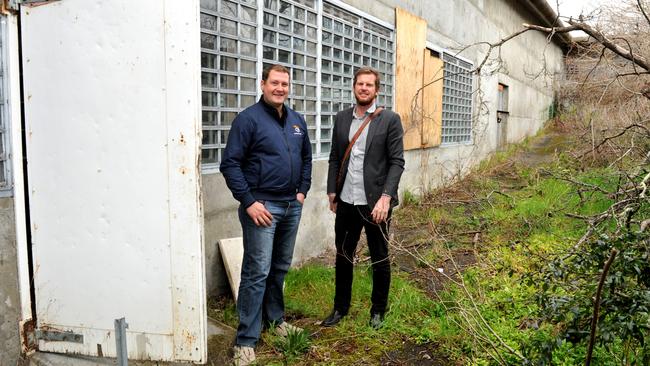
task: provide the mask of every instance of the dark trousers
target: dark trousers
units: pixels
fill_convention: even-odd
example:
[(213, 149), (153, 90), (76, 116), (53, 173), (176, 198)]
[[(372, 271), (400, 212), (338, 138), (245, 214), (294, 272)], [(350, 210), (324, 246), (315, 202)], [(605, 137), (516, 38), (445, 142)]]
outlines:
[[(360, 236), (362, 228), (365, 228), (368, 245), (372, 262), (373, 278), (373, 286), (371, 298), (372, 305), (370, 313), (382, 313), (386, 311), (391, 276), (390, 271), (390, 261), (388, 257), (388, 223), (377, 224), (372, 221), (371, 210), (368, 205), (356, 206), (338, 201), (335, 223), (335, 240), (337, 253), (335, 274), (336, 278), (335, 283), (336, 287), (334, 303), (335, 309), (346, 315), (350, 306), (353, 275), (353, 265), (354, 255)], [(390, 210), (388, 215), (390, 219)]]

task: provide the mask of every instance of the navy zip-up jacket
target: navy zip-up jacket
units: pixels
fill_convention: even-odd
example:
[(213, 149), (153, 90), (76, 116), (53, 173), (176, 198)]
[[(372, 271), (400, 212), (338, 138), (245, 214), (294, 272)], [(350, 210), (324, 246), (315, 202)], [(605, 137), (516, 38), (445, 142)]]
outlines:
[(281, 119), (276, 109), (266, 103), (262, 97), (258, 102), (239, 113), (233, 122), (220, 165), (220, 169), (233, 196), (246, 208), (258, 200), (278, 200), (287, 201), (296, 199), (296, 193), (302, 193), (306, 196), (311, 184), (312, 156), (311, 147), (306, 124), (302, 116), (284, 105)]

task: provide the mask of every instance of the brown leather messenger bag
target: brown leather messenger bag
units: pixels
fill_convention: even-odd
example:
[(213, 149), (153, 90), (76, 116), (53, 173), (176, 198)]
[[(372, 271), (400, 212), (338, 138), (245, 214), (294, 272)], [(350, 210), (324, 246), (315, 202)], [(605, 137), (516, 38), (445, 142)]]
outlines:
[(341, 161), (337, 177), (336, 182), (337, 193), (342, 190), (344, 171), (346, 163), (349, 158), (352, 149), (354, 145), (366, 126), (377, 116), (383, 111), (384, 107), (377, 107), (375, 111), (365, 119), (352, 138), (349, 143), (347, 147), (344, 155)]

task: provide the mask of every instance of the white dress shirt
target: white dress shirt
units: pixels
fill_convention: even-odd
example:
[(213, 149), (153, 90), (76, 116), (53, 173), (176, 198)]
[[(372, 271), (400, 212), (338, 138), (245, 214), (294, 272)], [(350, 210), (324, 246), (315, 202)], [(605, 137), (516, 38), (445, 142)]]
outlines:
[[(363, 167), (367, 136), (369, 128), (369, 123), (359, 136), (352, 148), (350, 154), (346, 178), (340, 195), (340, 199), (348, 204), (357, 205), (368, 205), (364, 188)], [(356, 105), (353, 111), (353, 119), (350, 128), (348, 139), (348, 144), (354, 136), (365, 119), (376, 110), (376, 104), (375, 103), (361, 116), (356, 115)]]

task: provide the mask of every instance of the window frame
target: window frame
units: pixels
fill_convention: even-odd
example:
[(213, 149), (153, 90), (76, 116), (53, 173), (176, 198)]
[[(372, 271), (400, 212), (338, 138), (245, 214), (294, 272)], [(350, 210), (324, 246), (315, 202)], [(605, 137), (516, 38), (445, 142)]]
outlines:
[(0, 157), (3, 161), (3, 172), (6, 183), (0, 185), (0, 197), (9, 197), (13, 195), (13, 179), (11, 133), (9, 94), (8, 59), (7, 45), (8, 43), (8, 20), (6, 15), (0, 15), (0, 81), (0, 95), (2, 99), (0, 101), (0, 128), (2, 139), (1, 144), (4, 151), (0, 151)]
[[(225, 143), (230, 127), (222, 121), (223, 113), (238, 113), (247, 106), (242, 107), (242, 96), (251, 99), (255, 102), (259, 98), (260, 50), (260, 12), (259, 5), (263, 4), (263, 0), (238, 0), (228, 1), (237, 5), (237, 16), (226, 14), (221, 10), (223, 0), (214, 0), (218, 10), (208, 9), (200, 6), (200, 16), (201, 20), (199, 37), (203, 38), (204, 34), (214, 36), (215, 40), (214, 49), (204, 48), (201, 41), (200, 53), (203, 60), (204, 55), (213, 55), (217, 60), (212, 68), (201, 65), (201, 125), (202, 139), (200, 155), (203, 162), (203, 153), (208, 150), (214, 152), (217, 161), (221, 161), (221, 156)], [(222, 37), (236, 42), (236, 48), (235, 52), (220, 51)], [(222, 95), (236, 95), (236, 107), (220, 107)], [(236, 71), (224, 70), (221, 63), (221, 57), (228, 57), (236, 60)], [(222, 87), (221, 82), (222, 76), (237, 77), (237, 85), (236, 89)], [(240, 51), (242, 42), (255, 45), (255, 56), (242, 56)], [(204, 16), (214, 17), (218, 25), (217, 30), (203, 28), (202, 20)], [(223, 32), (221, 28), (222, 20), (235, 22), (236, 30), (234, 35)], [(254, 40), (242, 36), (240, 29), (241, 25), (254, 27)], [(217, 86), (204, 86), (203, 81), (204, 72), (211, 74), (216, 78)], [(202, 163), (201, 168), (203, 173), (212, 172), (218, 172), (218, 163)], [(242, 73), (241, 60), (255, 63), (253, 74)], [(241, 16), (243, 7), (253, 8), (257, 13), (254, 19), (245, 19)], [(242, 78), (254, 80), (253, 90), (241, 92)], [(206, 112), (216, 114), (216, 124), (205, 124), (203, 116)], [(217, 143), (203, 144), (206, 133), (217, 133)], [(204, 105), (203, 98), (207, 92), (217, 99), (214, 105)], [(205, 144), (209, 148), (204, 148)]]
[[(456, 126), (444, 125), (451, 123), (460, 121), (455, 120), (451, 121), (445, 118), (445, 113), (454, 113), (445, 109), (449, 103), (445, 103), (445, 97), (452, 97), (446, 92), (448, 89), (447, 82), (448, 80), (446, 76), (443, 77), (443, 116), (441, 126), (441, 140), (440, 147), (450, 147), (468, 145), (474, 144), (475, 133), (473, 121), (475, 117), (474, 112), (476, 83), (477, 81), (475, 75), (469, 74), (470, 82), (465, 86), (469, 86), (469, 97), (465, 98), (469, 101), (469, 117), (468, 126)], [(442, 48), (437, 48), (439, 51), (446, 71), (447, 62), (446, 57), (451, 57), (456, 59), (460, 62), (466, 63), (470, 66), (463, 68), (467, 71), (472, 70), (474, 66), (474, 62), (467, 58), (461, 56), (450, 50)], [(469, 128), (469, 135), (462, 134), (445, 135), (445, 129), (461, 129), (464, 128)], [(445, 141), (445, 137), (457, 137), (467, 136), (467, 140), (457, 141)], [(456, 104), (451, 107), (467, 107), (467, 105)]]
[[(395, 75), (396, 71), (395, 58), (395, 26), (387, 22), (377, 18), (339, 0), (313, 0), (314, 7), (310, 7), (309, 1), (299, 0), (290, 0), (292, 10), (298, 2), (299, 7), (316, 13), (316, 72), (316, 82), (312, 83), (308, 82), (306, 76), (301, 83), (305, 88), (301, 98), (294, 98), (302, 102), (307, 100), (306, 92), (307, 86), (315, 86), (316, 92), (314, 98), (309, 97), (310, 100), (314, 100), (316, 107), (314, 112), (307, 112), (307, 105), (299, 113), (306, 115), (314, 115), (315, 123), (311, 124), (308, 121), (308, 127), (314, 126), (315, 130), (312, 136), (313, 160), (327, 160), (329, 153), (321, 153), (321, 145), (331, 140), (331, 134), (333, 127), (333, 116), (329, 123), (330, 137), (326, 139), (322, 138), (322, 120), (323, 112), (321, 107), (323, 102), (322, 87), (323, 87), (322, 76), (323, 72), (322, 65), (323, 58), (322, 51), (323, 42), (322, 37), (324, 29), (323, 22), (324, 14), (331, 18), (333, 17), (329, 14), (325, 14), (324, 9), (325, 3), (341, 9), (384, 28), (389, 32), (392, 45), (392, 55), (391, 59), (385, 61), (391, 63), (390, 69), (385, 70), (385, 74), (390, 75), (392, 80), (390, 90), (391, 103), (388, 107), (392, 109), (395, 105)], [(234, 2), (238, 3), (238, 9), (242, 9), (243, 1), (256, 7), (257, 14), (256, 31), (256, 69), (257, 73), (255, 77), (257, 89), (256, 94), (256, 99), (261, 98), (261, 91), (258, 87), (261, 82), (261, 75), (264, 63), (269, 63), (270, 61), (264, 59), (264, 48), (266, 43), (263, 38), (264, 34), (264, 30), (269, 27), (264, 25), (264, 15), (267, 10), (265, 7), (265, 0), (235, 0)], [(217, 163), (211, 163), (205, 164), (201, 161), (201, 170), (202, 174), (211, 174), (219, 172), (220, 157), (226, 143), (220, 143), (213, 146), (214, 144), (209, 145), (208, 149), (214, 149), (216, 155)], [(307, 35), (307, 27), (312, 24), (309, 21), (308, 14), (305, 13), (305, 17), (303, 22), (305, 30), (300, 38), (304, 40), (304, 44), (303, 51), (297, 51), (302, 53), (306, 56), (310, 54), (307, 48), (307, 42), (311, 41)], [(210, 125), (207, 129), (202, 117), (201, 122), (201, 132), (214, 129), (221, 130), (230, 130), (219, 123), (214, 126)], [(279, 31), (279, 7), (281, 0), (275, 0), (276, 6), (276, 26), (275, 24), (276, 39)], [(294, 62), (293, 57), (295, 50), (292, 43), (290, 50), (291, 63), (287, 64), (293, 74), (293, 66)], [(201, 7), (200, 12), (202, 14), (206, 13), (221, 18), (220, 12), (207, 10)], [(292, 84), (291, 93), (288, 101), (289, 103), (294, 100), (293, 90), (295, 85), (293, 75), (292, 75)], [(209, 108), (217, 113), (221, 113), (224, 108), (218, 106)], [(241, 15), (239, 12), (237, 19), (231, 19), (232, 17), (225, 16), (225, 18), (237, 21), (238, 28), (241, 20)], [(200, 33), (221, 34), (221, 31), (208, 32), (204, 32), (205, 29), (201, 27)], [(342, 85), (341, 90), (349, 89), (352, 93), (352, 84), (348, 85)], [(215, 76), (219, 77), (222, 73), (221, 68), (216, 68)], [(283, 49), (276, 40), (275, 45), (275, 54), (278, 49)], [(218, 55), (223, 54), (218, 48), (212, 53)], [(237, 113), (248, 107), (239, 105)], [(293, 13), (289, 16), (292, 25), (295, 17)], [(308, 68), (305, 62), (303, 67), (298, 69), (307, 71)], [(201, 115), (205, 111), (202, 99), (201, 108)], [(293, 38), (295, 36), (293, 28), (289, 32)], [(241, 43), (241, 38), (238, 31), (237, 41)], [(205, 89), (202, 82), (201, 87), (202, 96)], [(201, 150), (201, 157), (203, 156), (204, 148), (202, 143)], [(217, 0), (217, 9), (219, 9), (221, 0)], [(353, 93), (351, 97), (350, 103), (354, 104)], [(354, 61), (349, 63), (353, 66), (352, 71), (354, 71)], [(221, 93), (220, 85), (216, 90)], [(205, 72), (205, 68), (203, 66), (200, 71)], [(342, 62), (342, 70), (344, 70), (344, 62)], [(205, 52), (201, 47), (201, 54)], [(382, 86), (386, 85), (382, 79)], [(273, 63), (278, 63), (277, 58)], [(231, 107), (226, 109), (231, 112)], [(342, 21), (343, 18), (336, 18)], [(380, 65), (378, 56), (378, 60), (377, 64)], [(368, 57), (373, 57), (369, 53)], [(353, 36), (349, 37), (354, 40)], [(241, 77), (238, 72), (238, 77)], [(344, 48), (342, 44), (341, 49)], [(220, 120), (221, 116), (217, 118)], [(377, 48), (381, 50), (379, 46)]]
[[(324, 118), (328, 116), (328, 126), (326, 130), (331, 135), (326, 139), (320, 138), (318, 142), (319, 147), (318, 154), (314, 160), (327, 159), (330, 151), (322, 152), (323, 145), (330, 144), (333, 131), (334, 117), (338, 111), (354, 105), (354, 101), (352, 81), (355, 68), (367, 64), (363, 62), (354, 62), (355, 52), (371, 59), (370, 66), (376, 61), (379, 67), (380, 62), (390, 63), (390, 69), (375, 67), (382, 75), (390, 75), (390, 89), (385, 89), (387, 82), (385, 77), (381, 80), (382, 87), (380, 91), (377, 104), (393, 109), (395, 104), (395, 30), (394, 26), (380, 20), (339, 1), (332, 0), (320, 2), (324, 8), (326, 3), (330, 6), (334, 7), (333, 12), (339, 10), (353, 17), (358, 17), (356, 26), (352, 20), (337, 16), (325, 11), (321, 11), (322, 18), (332, 19), (332, 26), (328, 29), (324, 26), (320, 27), (323, 32), (327, 31), (332, 34), (333, 40), (324, 45), (331, 48), (331, 55), (321, 56), (321, 65), (328, 61), (332, 66), (326, 71), (321, 70), (320, 79), (321, 85), (320, 92), (325, 87), (331, 88), (332, 94), (325, 98), (321, 97), (321, 106), (325, 103), (331, 104), (332, 108), (325, 112), (321, 111), (319, 120), (321, 124)], [(323, 84), (323, 74), (333, 77), (337, 76), (343, 79), (339, 87), (333, 84)], [(381, 57), (381, 46), (382, 41), (392, 44), (390, 60), (385, 57)], [(362, 48), (367, 45), (369, 51), (377, 50), (377, 55), (363, 51), (356, 51), (354, 45), (358, 43)], [(341, 51), (341, 59), (337, 60), (333, 53), (337, 50)], [(337, 45), (333, 39), (338, 34), (342, 44)], [(346, 52), (350, 54), (352, 58), (348, 61), (344, 60)], [(345, 66), (351, 66), (350, 74), (346, 74)], [(334, 70), (335, 62), (342, 68), (338, 71)], [(341, 33), (337, 32), (335, 28), (338, 23), (341, 27)], [(390, 106), (385, 103), (387, 96), (391, 100)], [(361, 38), (356, 37), (356, 31), (361, 32)], [(345, 45), (345, 40), (350, 40), (350, 47)], [(340, 92), (340, 96), (333, 95), (335, 90)], [(344, 96), (349, 92), (350, 97), (346, 100)], [(350, 33), (346, 34), (344, 30), (350, 28)], [(349, 84), (345, 82), (346, 77), (350, 79)], [(322, 124), (318, 133), (323, 132)], [(334, 104), (339, 104), (339, 108), (334, 108)], [(389, 34), (381, 34), (382, 30)], [(369, 35), (366, 41), (365, 35)]]
[[(477, 79), (474, 74), (470, 74), (471, 81), (470, 90), (470, 135), (469, 140), (458, 142), (445, 142), (443, 132), (445, 127), (444, 108), (444, 93), (445, 89), (443, 85), (443, 118), (441, 122), (441, 142), (439, 147), (443, 148), (448, 147), (452, 147), (475, 144), (474, 143), (475, 134), (473, 122), (475, 117), (474, 113), (475, 103), (475, 95)], [(426, 48), (438, 53), (444, 65), (446, 64), (445, 55), (447, 55), (455, 58), (470, 65), (470, 71), (474, 66), (475, 62), (463, 56), (462, 56), (451, 50), (435, 44), (427, 40), (426, 44)], [(446, 79), (443, 74), (443, 84)]]

